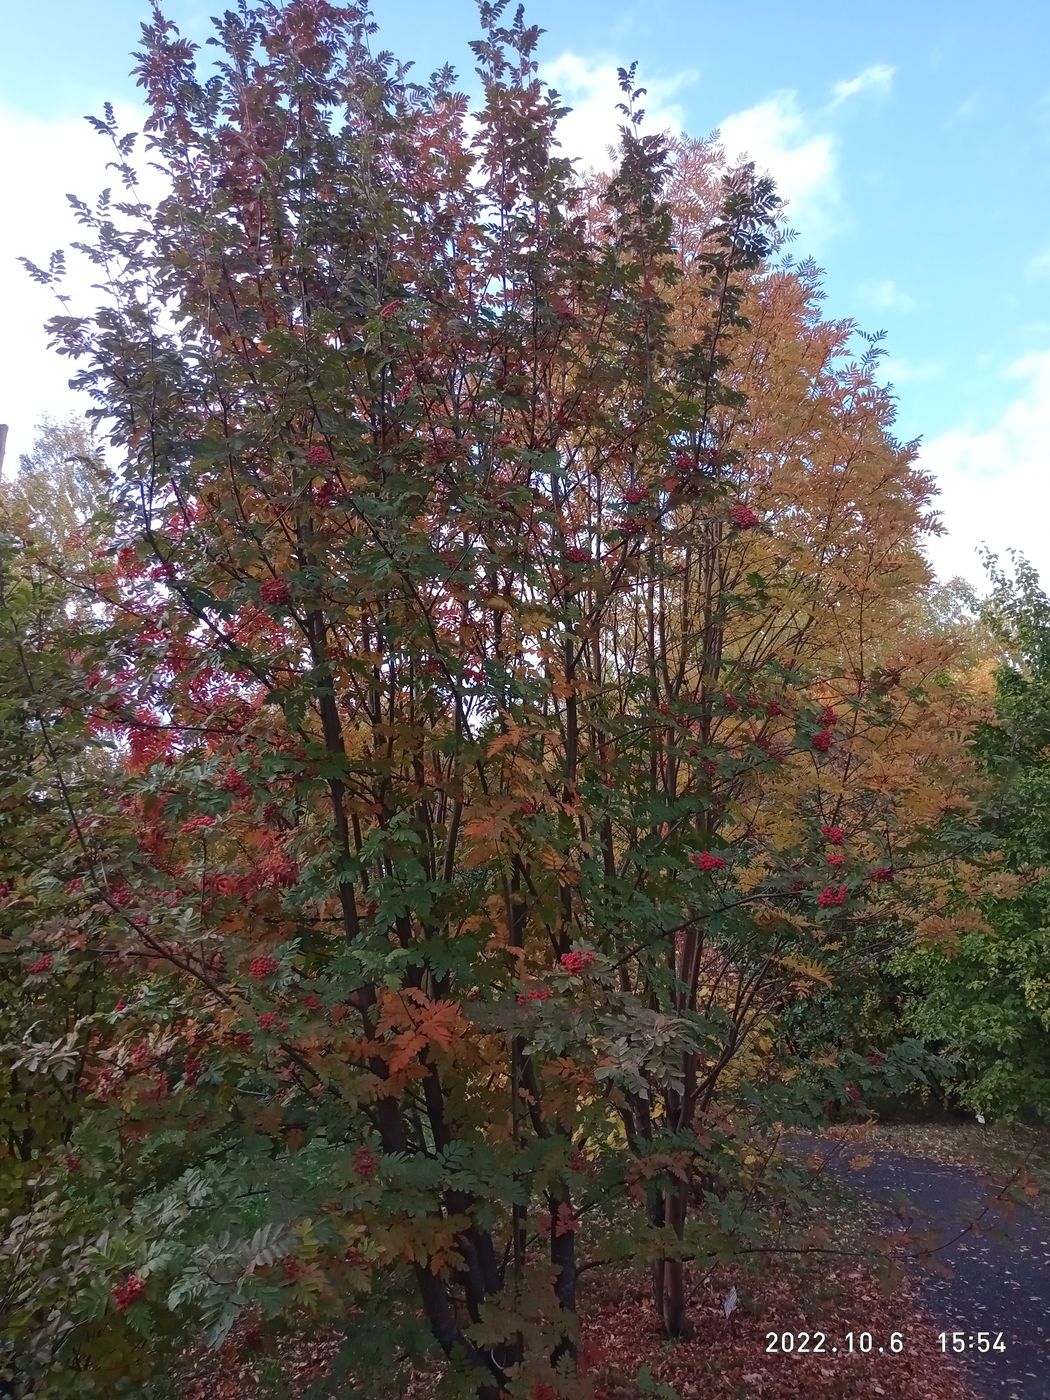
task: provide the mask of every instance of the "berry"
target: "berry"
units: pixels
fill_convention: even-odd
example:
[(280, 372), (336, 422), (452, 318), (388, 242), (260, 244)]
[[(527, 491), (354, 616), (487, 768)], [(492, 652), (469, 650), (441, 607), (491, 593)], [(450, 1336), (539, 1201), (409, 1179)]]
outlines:
[(821, 835), (831, 844), (842, 844), (844, 840), (844, 831), (842, 827), (838, 825), (825, 825), (820, 828)]
[(124, 1312), (144, 1293), (145, 1285), (142, 1279), (136, 1274), (131, 1274), (123, 1282), (113, 1285), (111, 1292), (119, 1311)]
[(314, 502), (320, 508), (325, 509), (331, 506), (338, 499), (341, 490), (339, 482), (333, 479), (328, 479), (314, 491)]
[(290, 589), (285, 579), (275, 578), (266, 580), (262, 585), (260, 591), (262, 599), (267, 603), (271, 605), (287, 604), (290, 600)]
[(279, 971), (279, 962), (271, 955), (267, 954), (252, 959), (249, 966), (249, 976), (254, 980), (261, 980)]
[(51, 970), (53, 966), (53, 957), (49, 954), (44, 954), (33, 962), (30, 966), (28, 970), (30, 974), (40, 974), (45, 973)]
[(572, 975), (578, 975), (585, 971), (595, 960), (595, 955), (588, 951), (573, 950), (561, 956), (559, 961), (564, 971)]
[(323, 466), (328, 464), (331, 460), (331, 455), (328, 448), (323, 445), (316, 445), (309, 448), (306, 455), (306, 460), (309, 465), (314, 466)]
[(356, 1175), (365, 1181), (369, 1181), (377, 1174), (379, 1162), (376, 1156), (368, 1147), (362, 1146), (356, 1150), (353, 1161), (353, 1169)]
[(743, 530), (754, 528), (759, 524), (759, 517), (752, 509), (741, 503), (736, 503), (730, 511), (731, 520), (736, 527)]
[(704, 872), (709, 872), (715, 870), (724, 870), (727, 864), (725, 858), (720, 855), (713, 854), (708, 851), (693, 853), (690, 857), (691, 863), (698, 869)]
[(893, 882), (895, 878), (895, 871), (890, 867), (878, 867), (872, 872), (871, 879), (876, 882)]
[(823, 730), (813, 735), (811, 740), (813, 748), (821, 752), (828, 752), (832, 743), (832, 736), (829, 730)]
[(818, 906), (823, 907), (839, 906), (844, 904), (848, 893), (848, 888), (844, 885), (830, 886), (823, 889), (818, 899)]

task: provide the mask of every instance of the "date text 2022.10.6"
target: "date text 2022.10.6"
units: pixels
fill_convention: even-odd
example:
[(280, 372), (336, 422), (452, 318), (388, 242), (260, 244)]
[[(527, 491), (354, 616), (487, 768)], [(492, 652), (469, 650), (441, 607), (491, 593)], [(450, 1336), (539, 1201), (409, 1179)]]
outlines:
[[(882, 1338), (868, 1331), (848, 1332), (838, 1341), (823, 1332), (771, 1332), (766, 1333), (766, 1353), (786, 1354), (823, 1353), (900, 1354), (907, 1348), (904, 1333), (894, 1331)], [(943, 1352), (1005, 1352), (1006, 1345), (1002, 1332), (980, 1332), (948, 1331), (938, 1334), (938, 1347)]]

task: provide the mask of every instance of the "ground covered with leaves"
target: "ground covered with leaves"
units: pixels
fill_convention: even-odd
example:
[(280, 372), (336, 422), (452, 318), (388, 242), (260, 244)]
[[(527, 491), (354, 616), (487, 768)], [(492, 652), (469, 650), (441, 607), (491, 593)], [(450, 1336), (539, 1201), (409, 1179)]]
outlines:
[[(582, 1296), (582, 1364), (597, 1400), (633, 1400), (644, 1395), (701, 1400), (861, 1400), (884, 1395), (899, 1400), (968, 1400), (973, 1393), (953, 1359), (942, 1355), (937, 1342), (938, 1324), (920, 1312), (908, 1280), (853, 1255), (823, 1253), (777, 1257), (774, 1268), (766, 1255), (691, 1280), (690, 1302), (695, 1331), (691, 1339), (671, 1344), (662, 1335), (650, 1305), (648, 1279), (639, 1271), (626, 1271), (605, 1279)], [(253, 1333), (241, 1330), (218, 1353), (196, 1353), (188, 1358), (179, 1392), (180, 1400), (261, 1400), (265, 1396), (302, 1396), (323, 1377), (339, 1345), (332, 1336), (294, 1335), (277, 1349), (262, 1349)], [(433, 1374), (407, 1379), (401, 1400), (429, 1400), (435, 1390)], [(823, 1352), (798, 1352), (805, 1332), (814, 1348), (818, 1331), (825, 1336)], [(793, 1353), (781, 1350), (784, 1333), (795, 1337)], [(891, 1352), (893, 1333), (901, 1334), (903, 1351)], [(871, 1353), (860, 1353), (864, 1333), (871, 1334)]]

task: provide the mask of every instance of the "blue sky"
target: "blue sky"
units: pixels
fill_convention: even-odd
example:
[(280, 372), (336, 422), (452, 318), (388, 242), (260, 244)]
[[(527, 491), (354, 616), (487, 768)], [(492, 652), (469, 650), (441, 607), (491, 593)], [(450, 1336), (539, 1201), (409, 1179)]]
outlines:
[[(718, 128), (731, 155), (743, 149), (778, 178), (798, 234), (794, 255), (812, 254), (826, 271), (827, 314), (888, 332), (885, 376), (897, 386), (900, 437), (923, 437), (922, 460), (938, 477), (949, 536), (930, 546), (938, 572), (982, 579), (975, 548), (984, 538), (998, 551), (1020, 546), (1050, 579), (1050, 76), (1050, 5), (1017, 0), (992, 10), (974, 0), (887, 0), (879, 7), (741, 0), (736, 4), (533, 0), (526, 17), (547, 31), (540, 45), (546, 75), (576, 109), (565, 130), (568, 150), (597, 161), (614, 130), (615, 66), (637, 59), (654, 123), (702, 136)], [(7, 195), (0, 244), (0, 418), (11, 423), (10, 453), (25, 450), (38, 413), (68, 408), (68, 364), (46, 353), (40, 325), (54, 308), (12, 261), (21, 252), (39, 261), (72, 237), (63, 196), (68, 189), (90, 199), (103, 184), (101, 144), (80, 118), (111, 99), (133, 127), (138, 93), (128, 75), (145, 5), (141, 0), (38, 0), (7, 15), (0, 65), (0, 178)], [(378, 0), (379, 44), (415, 61), (423, 76), (447, 59), (469, 78), (476, 12), (472, 0)], [(215, 0), (168, 0), (166, 11), (193, 39), (206, 38)]]

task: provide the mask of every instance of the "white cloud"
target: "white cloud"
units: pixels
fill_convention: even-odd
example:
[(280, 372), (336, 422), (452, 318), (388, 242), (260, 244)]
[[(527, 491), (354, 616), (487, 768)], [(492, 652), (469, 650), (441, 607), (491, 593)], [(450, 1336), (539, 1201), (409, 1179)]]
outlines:
[(985, 579), (976, 551), (983, 542), (1001, 556), (1012, 546), (1026, 555), (1046, 580), (1050, 582), (1050, 535), (1045, 527), (1050, 510), (1050, 350), (1022, 358), (1009, 367), (1005, 377), (1019, 382), (1019, 391), (992, 426), (979, 431), (952, 429), (931, 440), (920, 451), (920, 465), (936, 476), (942, 492), (940, 506), (949, 534), (931, 542), (928, 550), (932, 563), (942, 578), (960, 574), (979, 584)]
[(943, 365), (937, 361), (929, 360), (914, 362), (903, 359), (898, 356), (887, 356), (881, 361), (880, 378), (896, 387), (906, 383), (925, 382), (939, 378), (945, 371)]
[[(609, 148), (618, 145), (618, 129), (624, 118), (615, 108), (625, 100), (617, 78), (618, 63), (611, 59), (584, 58), (570, 51), (540, 66), (540, 78), (558, 91), (572, 111), (559, 124), (558, 135), (565, 155), (579, 160), (580, 168), (606, 169), (612, 164)], [(696, 81), (697, 74), (691, 69), (663, 77), (638, 76), (637, 83), (647, 89), (639, 104), (646, 111), (642, 130), (680, 134), (685, 120), (683, 109), (672, 98), (684, 88)]]
[(870, 305), (877, 310), (895, 312), (909, 312), (915, 309), (917, 304), (914, 298), (899, 288), (891, 278), (865, 282), (858, 287), (859, 294)]
[[(69, 191), (93, 207), (100, 190), (112, 186), (114, 200), (122, 193), (117, 173), (104, 167), (114, 155), (111, 145), (81, 118), (43, 120), (0, 105), (0, 187), (9, 193), (8, 216), (0, 221), (0, 299), (5, 333), (0, 337), (0, 421), (10, 424), (4, 473), (9, 473), (21, 454), (31, 448), (35, 423), (45, 414), (60, 416), (86, 408), (88, 400), (68, 389), (68, 380), (80, 366), (48, 350), (44, 322), (64, 310), (50, 289), (36, 285), (17, 260), (20, 255), (45, 268), (52, 250), (66, 249), (68, 273), (61, 289), (71, 297), (71, 314), (89, 314), (103, 298), (91, 288), (99, 273), (69, 247), (74, 240), (91, 241), (91, 233), (77, 225), (65, 196)], [(141, 130), (142, 112), (115, 103), (119, 130)]]
[(1027, 276), (1036, 280), (1050, 278), (1050, 245), (1028, 260), (1025, 267), (1025, 271)]
[(802, 109), (797, 91), (784, 89), (745, 110), (730, 115), (718, 126), (722, 142), (731, 164), (744, 157), (754, 161), (758, 170), (773, 175), (782, 198), (789, 203), (788, 218), (793, 225), (800, 225), (810, 239), (832, 232), (834, 208), (842, 199), (838, 176), (838, 137), (831, 128), (831, 114), (845, 102), (867, 91), (884, 95), (890, 91), (895, 69), (885, 64), (873, 64), (853, 78), (834, 83), (830, 100), (824, 107), (810, 113)]
[(885, 64), (874, 64), (866, 68), (854, 78), (837, 82), (833, 85), (830, 107), (835, 107), (857, 95), (866, 92), (875, 92), (881, 95), (887, 95), (891, 89), (896, 69)]
[(779, 195), (789, 203), (788, 222), (805, 224), (808, 234), (814, 225), (827, 223), (831, 208), (839, 198), (836, 168), (836, 139), (830, 132), (815, 130), (813, 121), (800, 109), (797, 92), (782, 91), (751, 107), (726, 118), (719, 126), (720, 141), (731, 164), (745, 158), (754, 161), (759, 171), (771, 174), (775, 179)]

